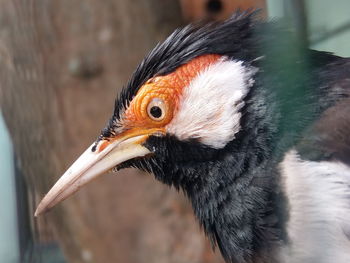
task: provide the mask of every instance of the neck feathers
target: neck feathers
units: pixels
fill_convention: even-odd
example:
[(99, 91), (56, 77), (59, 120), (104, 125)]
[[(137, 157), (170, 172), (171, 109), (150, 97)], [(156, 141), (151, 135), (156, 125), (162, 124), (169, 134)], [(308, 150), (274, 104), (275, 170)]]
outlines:
[(196, 180), (196, 184), (186, 184), (182, 186), (192, 202), (195, 213), (197, 217), (213, 244), (217, 244), (227, 262), (236, 262), (240, 263), (253, 261), (253, 255), (261, 257), (261, 261), (253, 262), (274, 262), (271, 251), (281, 243), (285, 238), (283, 230), (284, 214), (283, 208), (284, 198), (279, 190), (279, 180), (278, 173), (268, 167), (276, 167), (272, 161), (272, 147), (270, 139), (275, 131), (271, 127), (271, 115), (263, 101), (260, 90), (254, 89), (247, 95), (246, 104), (242, 110), (244, 113), (241, 122), (242, 130), (237, 133), (235, 139), (219, 151), (214, 161), (203, 163), (194, 168), (200, 175), (201, 180)]

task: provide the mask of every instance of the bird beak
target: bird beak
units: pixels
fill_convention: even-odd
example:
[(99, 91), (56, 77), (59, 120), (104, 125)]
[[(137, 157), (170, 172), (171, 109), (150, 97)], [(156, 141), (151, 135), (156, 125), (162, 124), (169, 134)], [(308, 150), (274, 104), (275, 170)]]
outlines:
[(154, 131), (138, 131), (136, 132), (128, 131), (112, 139), (99, 141), (94, 152), (93, 149), (94, 144), (89, 147), (73, 164), (61, 177), (46, 195), (39, 204), (35, 212), (35, 216), (37, 216), (51, 208), (77, 191), (84, 185), (123, 162), (138, 157), (142, 157), (151, 153), (148, 149), (141, 145)]

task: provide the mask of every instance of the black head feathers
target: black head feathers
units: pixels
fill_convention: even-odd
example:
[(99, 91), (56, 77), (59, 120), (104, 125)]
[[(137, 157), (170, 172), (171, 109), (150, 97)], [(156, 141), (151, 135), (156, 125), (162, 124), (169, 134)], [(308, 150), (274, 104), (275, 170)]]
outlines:
[(160, 76), (170, 73), (180, 66), (201, 55), (208, 54), (216, 54), (223, 55), (244, 61), (252, 59), (252, 54), (249, 43), (252, 43), (252, 28), (254, 28), (256, 12), (237, 12), (226, 21), (220, 22), (191, 24), (183, 28), (177, 29), (163, 42), (158, 44), (153, 50), (149, 52), (133, 73), (129, 81), (122, 91), (116, 102), (113, 116), (108, 125), (102, 132), (102, 137), (107, 137), (112, 134), (117, 125), (117, 121), (124, 110), (140, 88), (146, 81), (155, 76)]

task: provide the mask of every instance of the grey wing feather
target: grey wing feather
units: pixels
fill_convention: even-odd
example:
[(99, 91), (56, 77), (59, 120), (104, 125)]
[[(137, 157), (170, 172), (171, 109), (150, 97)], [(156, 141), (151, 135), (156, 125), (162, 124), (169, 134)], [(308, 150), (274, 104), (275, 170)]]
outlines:
[(333, 68), (332, 72), (337, 72), (337, 75), (332, 76), (333, 80), (330, 84), (329, 89), (330, 94), (337, 93), (341, 95), (333, 105), (322, 113), (319, 119), (304, 133), (300, 142), (297, 146), (298, 151), (304, 159), (315, 161), (328, 160), (340, 161), (350, 166), (350, 60), (347, 58), (347, 62), (338, 67)]

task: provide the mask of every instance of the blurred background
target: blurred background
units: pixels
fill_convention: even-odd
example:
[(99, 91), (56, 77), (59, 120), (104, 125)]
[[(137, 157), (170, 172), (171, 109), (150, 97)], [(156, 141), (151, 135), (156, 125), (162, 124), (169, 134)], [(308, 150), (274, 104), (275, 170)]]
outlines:
[(119, 262), (124, 263), (222, 263), (221, 254), (212, 252), (210, 245), (197, 225), (188, 202), (183, 196), (155, 181), (152, 176), (133, 170), (124, 170), (116, 175), (110, 174), (88, 185), (74, 196), (45, 215), (35, 219), (33, 213), (36, 205), (51, 186), (76, 158), (96, 137), (112, 113), (115, 97), (134, 69), (147, 52), (176, 28), (192, 21), (226, 19), (235, 9), (261, 8), (261, 16), (268, 19), (283, 19), (288, 21), (297, 31), (303, 41), (312, 48), (334, 52), (339, 55), (350, 56), (350, 0), (191, 0), (83, 0), (0, 0), (0, 215), (0, 263), (30, 262), (59, 263)]

